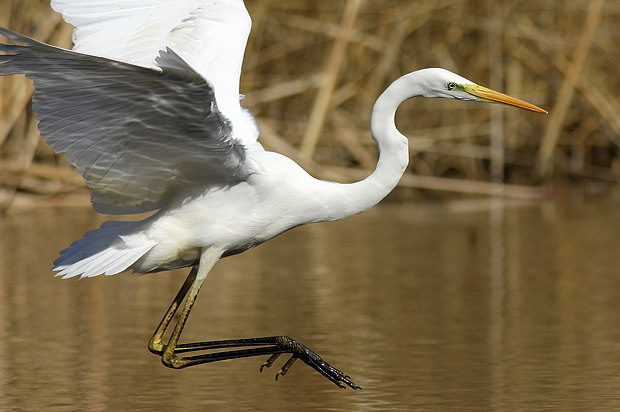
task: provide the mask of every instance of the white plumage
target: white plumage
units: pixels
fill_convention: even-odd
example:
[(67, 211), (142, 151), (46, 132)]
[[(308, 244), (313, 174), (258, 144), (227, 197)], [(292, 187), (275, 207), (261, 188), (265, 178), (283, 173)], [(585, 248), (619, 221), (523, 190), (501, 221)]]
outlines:
[(190, 66), (213, 85), (219, 109), (230, 119), (239, 131), (239, 138), (247, 144), (253, 143), (259, 135), (252, 120), (241, 113), (239, 102), (239, 81), (244, 52), (251, 26), (251, 20), (242, 0), (154, 0), (51, 0), (52, 8), (62, 14), (64, 19), (75, 27), (73, 38), (75, 51), (150, 67), (158, 67), (155, 61), (160, 51), (168, 47), (172, 49)]
[[(376, 169), (367, 179), (351, 184), (341, 184), (314, 179), (293, 161), (277, 153), (265, 151), (257, 141), (258, 130), (252, 116), (239, 105), (239, 76), (251, 22), (242, 0), (52, 0), (52, 7), (74, 26), (75, 52), (54, 48), (0, 28), (1, 34), (23, 45), (0, 44), (0, 74), (24, 73), (36, 83), (33, 104), (43, 136), (56, 152), (62, 152), (75, 165), (93, 191), (92, 203), (97, 211), (115, 214), (155, 211), (150, 217), (138, 222), (106, 222), (63, 251), (54, 268), (63, 277), (111, 275), (128, 270), (145, 273), (187, 266), (195, 267), (149, 343), (150, 351), (161, 355), (165, 365), (178, 368), (225, 359), (271, 354), (264, 366), (269, 366), (284, 351), (293, 355), (278, 374), (283, 375), (298, 357), (336, 384), (360, 388), (347, 377), (297, 341), (283, 336), (185, 344), (178, 343), (185, 322), (205, 277), (219, 258), (245, 251), (299, 225), (348, 217), (374, 206), (396, 186), (408, 163), (407, 138), (397, 130), (393, 119), (398, 106), (406, 99), (418, 96), (499, 102), (543, 113), (543, 109), (483, 87), (444, 69), (426, 69), (410, 73), (393, 82), (374, 104), (370, 128), (380, 154)], [(179, 352), (248, 346), (252, 348), (186, 357), (178, 356)], [(169, 341), (163, 344), (163, 333), (181, 306), (182, 313)]]

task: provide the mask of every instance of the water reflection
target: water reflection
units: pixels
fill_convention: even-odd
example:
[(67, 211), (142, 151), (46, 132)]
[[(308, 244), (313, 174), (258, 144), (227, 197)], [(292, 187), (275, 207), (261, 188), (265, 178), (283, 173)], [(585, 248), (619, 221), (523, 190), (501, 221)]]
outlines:
[(478, 201), (436, 205), (386, 205), (345, 221), (296, 229), (257, 249), (219, 263), (207, 281), (183, 336), (187, 341), (287, 333), (304, 341), (366, 388), (361, 392), (339, 390), (299, 363), (278, 384), (273, 382), (274, 371), (258, 374), (259, 359), (246, 359), (174, 371), (165, 368), (146, 349), (146, 343), (187, 272), (183, 271), (144, 276), (117, 276), (79, 281), (53, 279), (48, 270), (58, 251), (102, 220), (86, 209), (21, 211), (0, 221), (0, 410), (96, 411), (101, 410), (250, 410), (423, 411), (620, 410), (620, 329), (620, 283), (616, 251), (620, 245), (620, 208), (594, 204), (568, 208), (557, 204), (519, 205)]

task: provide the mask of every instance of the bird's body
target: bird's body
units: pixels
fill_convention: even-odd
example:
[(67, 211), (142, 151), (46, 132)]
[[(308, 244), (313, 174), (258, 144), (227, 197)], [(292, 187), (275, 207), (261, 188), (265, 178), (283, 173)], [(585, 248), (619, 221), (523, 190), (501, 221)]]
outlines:
[[(134, 222), (116, 222), (121, 239), (117, 234), (109, 234), (117, 242), (113, 247), (121, 250), (125, 247), (135, 248), (152, 247), (128, 267), (134, 271), (144, 273), (188, 266), (197, 263), (201, 249), (214, 247), (222, 250), (224, 255), (233, 255), (258, 245), (298, 225), (327, 220), (330, 199), (318, 196), (322, 189), (334, 185), (313, 178), (295, 163), (280, 154), (264, 151), (247, 160), (254, 163), (255, 171), (245, 181), (229, 186), (210, 188), (192, 195), (175, 198), (163, 209), (138, 224)], [(83, 273), (78, 264), (68, 274), (98, 275), (105, 272), (105, 266)]]
[[(63, 277), (110, 275), (127, 271), (147, 273), (189, 266), (194, 267), (152, 338), (148, 349), (161, 356), (165, 365), (176, 368), (225, 359), (272, 354), (263, 366), (270, 366), (282, 352), (294, 354), (279, 372), (282, 376), (298, 357), (336, 384), (360, 388), (299, 342), (283, 336), (178, 344), (183, 327), (206, 275), (221, 257), (240, 253), (295, 227), (311, 223), (345, 218), (373, 207), (395, 187), (408, 165), (408, 139), (397, 130), (393, 119), (401, 102), (417, 96), (498, 102), (542, 112), (539, 107), (482, 87), (445, 69), (425, 69), (410, 73), (394, 81), (375, 102), (371, 119), (371, 133), (380, 154), (375, 172), (360, 182), (342, 184), (315, 179), (288, 157), (264, 150), (258, 141), (258, 128), (250, 113), (240, 106), (239, 79), (243, 54), (251, 23), (242, 0), (180, 0), (174, 3), (149, 0), (108, 0), (104, 2), (77, 0), (52, 0), (52, 6), (77, 28), (74, 33), (75, 51), (54, 48), (0, 28), (1, 34), (23, 45), (0, 44), (0, 75), (24, 73), (35, 81), (33, 107), (39, 119), (42, 135), (56, 152), (63, 152), (93, 190), (93, 207), (100, 212), (118, 215), (155, 211), (143, 221), (111, 221), (90, 232), (63, 251), (54, 268)], [(178, 309), (182, 313), (169, 340), (164, 344), (163, 335)], [(251, 347), (180, 358), (183, 352), (242, 347)]]
[(197, 262), (201, 248), (215, 247), (222, 250), (225, 256), (239, 253), (258, 245), (296, 226), (324, 221), (341, 219), (364, 211), (378, 203), (397, 184), (397, 178), (390, 182), (372, 182), (343, 185), (316, 179), (287, 157), (266, 151), (256, 153), (246, 160), (253, 164), (253, 171), (245, 181), (230, 186), (212, 187), (171, 199), (165, 207), (141, 222), (117, 222), (104, 224), (100, 231), (110, 238), (108, 242), (100, 238), (96, 230), (87, 234), (86, 241), (97, 240), (92, 247), (100, 249), (110, 243), (106, 248), (99, 252), (103, 255), (116, 252), (121, 255), (128, 249), (144, 250), (144, 254), (132, 262), (126, 262), (126, 268), (116, 266), (111, 272), (106, 265), (110, 263), (102, 260), (100, 265), (91, 265), (93, 259), (98, 258), (97, 253), (73, 263), (86, 244), (81, 241), (70, 247), (55, 264), (61, 276), (95, 276), (103, 273), (110, 275), (129, 269), (139, 273), (145, 273), (189, 266)]
[[(364, 211), (375, 205), (396, 186), (408, 163), (407, 139), (394, 127), (394, 114), (404, 98), (400, 92), (403, 83), (416, 83), (431, 75), (441, 73), (454, 80), (454, 75), (441, 69), (427, 69), (404, 76), (384, 92), (375, 105), (372, 122), (379, 135), (384, 137), (378, 141), (380, 155), (377, 170), (366, 179), (356, 183), (340, 184), (314, 178), (296, 163), (283, 155), (254, 146), (254, 150), (246, 151), (243, 167), (248, 177), (237, 183), (218, 186), (195, 186), (166, 200), (159, 211), (139, 224), (118, 222), (112, 227), (109, 223), (101, 230), (110, 240), (102, 240), (95, 231), (65, 251), (55, 266), (61, 276), (95, 276), (103, 273), (111, 275), (129, 269), (139, 273), (167, 270), (196, 264), (202, 248), (217, 248), (225, 256), (239, 253), (258, 245), (294, 227), (311, 223), (342, 219)], [(113, 271), (108, 267), (109, 259), (115, 260)], [(81, 260), (84, 247), (88, 249), (88, 256)], [(126, 259), (113, 258), (114, 252)], [(126, 253), (132, 249), (137, 253)]]

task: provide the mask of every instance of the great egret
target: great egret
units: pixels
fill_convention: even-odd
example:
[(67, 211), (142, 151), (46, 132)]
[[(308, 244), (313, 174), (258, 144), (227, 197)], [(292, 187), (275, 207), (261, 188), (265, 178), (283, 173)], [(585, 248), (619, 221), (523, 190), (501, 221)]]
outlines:
[[(0, 75), (24, 73), (35, 83), (33, 103), (42, 136), (56, 152), (64, 153), (92, 189), (92, 206), (100, 213), (127, 214), (156, 211), (143, 221), (109, 221), (63, 250), (53, 269), (63, 278), (111, 275), (126, 271), (148, 273), (191, 266), (189, 275), (150, 340), (149, 351), (160, 355), (165, 366), (176, 368), (234, 358), (271, 355), (261, 367), (270, 367), (282, 352), (293, 355), (275, 376), (285, 375), (295, 360), (299, 358), (338, 386), (361, 388), (301, 343), (286, 336), (278, 336), (180, 344), (179, 338), (205, 277), (220, 258), (240, 253), (295, 227), (309, 223), (342, 219), (373, 207), (395, 187), (408, 164), (407, 139), (395, 128), (394, 115), (402, 101), (418, 96), (501, 103), (543, 113), (539, 107), (483, 87), (447, 70), (436, 68), (414, 71), (394, 81), (378, 98), (372, 110), (371, 131), (380, 153), (376, 170), (364, 180), (347, 185), (315, 179), (287, 157), (266, 150), (257, 142), (258, 129), (251, 115), (239, 105), (239, 79), (242, 60), (251, 22), (242, 0), (186, 0), (167, 2), (147, 0), (88, 2), (81, 0), (52, 0), (52, 6), (74, 25), (74, 52), (50, 46), (2, 28), (0, 34), (22, 45), (0, 44)], [(179, 309), (181, 314), (167, 343), (163, 335)], [(179, 354), (201, 350), (211, 352), (184, 357)]]

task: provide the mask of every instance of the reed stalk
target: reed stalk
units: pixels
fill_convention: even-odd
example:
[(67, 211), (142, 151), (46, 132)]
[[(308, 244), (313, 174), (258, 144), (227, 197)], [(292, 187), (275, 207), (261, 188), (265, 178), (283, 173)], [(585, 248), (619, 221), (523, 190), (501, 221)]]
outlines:
[[(563, 2), (464, 0), (341, 0), (291, 0), (283, 1), (245, 0), (254, 24), (246, 55), (241, 88), (246, 97), (243, 104), (254, 112), (262, 130), (264, 146), (293, 157), (318, 177), (345, 181), (363, 176), (373, 168), (377, 153), (369, 135), (368, 121), (374, 99), (390, 81), (407, 72), (424, 67), (445, 67), (481, 84), (505, 91), (550, 110), (548, 117), (513, 109), (436, 100), (407, 102), (397, 115), (397, 125), (410, 138), (411, 165), (401, 183), (402, 187), (490, 194), (501, 193), (527, 197), (540, 190), (522, 191), (522, 185), (540, 185), (538, 172), (548, 179), (566, 181), (595, 179), (607, 183), (620, 180), (620, 101), (617, 96), (620, 80), (615, 69), (619, 56), (620, 32), (617, 28), (620, 2), (597, 0), (568, 0)], [(24, 77), (13, 76), (0, 79), (0, 204), (22, 194), (83, 193), (79, 177), (61, 155), (54, 154), (38, 136), (28, 100), (32, 87)], [(71, 28), (49, 7), (49, 0), (0, 1), (0, 24), (40, 40), (69, 48)]]

